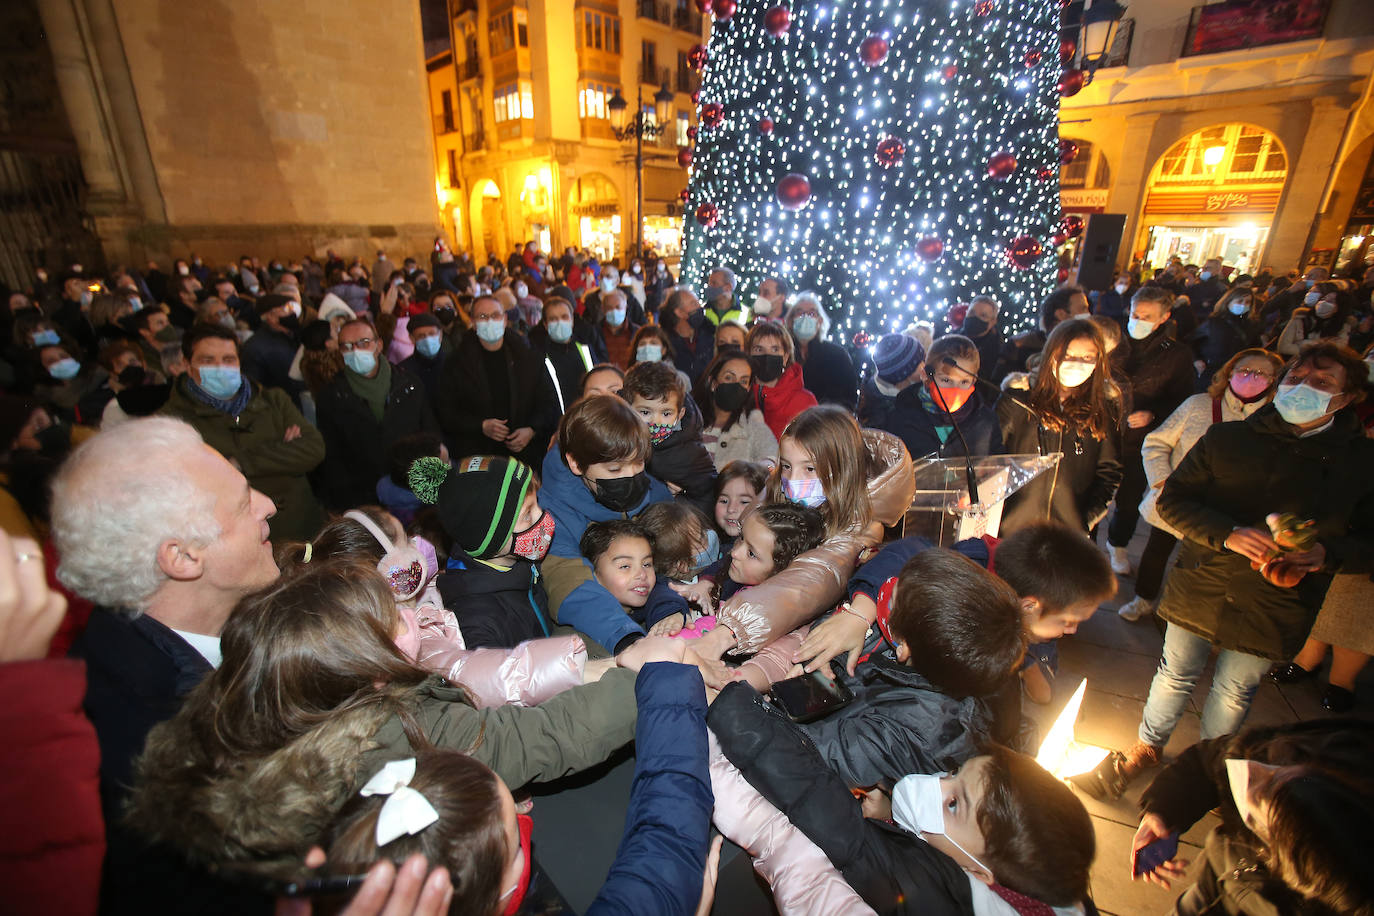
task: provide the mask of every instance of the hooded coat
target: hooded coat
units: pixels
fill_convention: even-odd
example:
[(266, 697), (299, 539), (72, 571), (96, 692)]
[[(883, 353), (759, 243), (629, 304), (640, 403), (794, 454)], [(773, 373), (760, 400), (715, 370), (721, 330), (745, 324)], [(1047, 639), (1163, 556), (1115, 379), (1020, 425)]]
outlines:
[(510, 570), (501, 570), (456, 552), (449, 562), (449, 569), (437, 577), (436, 582), (445, 607), (453, 608), (467, 648), (489, 647), (510, 648), (526, 641), (554, 635), (556, 627), (550, 620), (547, 598), (537, 564), (519, 558)]
[(785, 368), (776, 385), (767, 388), (756, 381), (754, 388), (755, 403), (762, 409), (765, 421), (779, 442), (787, 425), (798, 414), (808, 408), (818, 404), (817, 397), (803, 385), (804, 370), (800, 363), (795, 362)]
[(680, 497), (690, 502), (711, 518), (714, 510), (716, 469), (710, 452), (702, 442), (702, 420), (699, 412), (685, 407), (677, 430), (673, 431), (666, 439), (652, 447), (647, 469), (653, 477), (681, 488), (683, 492)]

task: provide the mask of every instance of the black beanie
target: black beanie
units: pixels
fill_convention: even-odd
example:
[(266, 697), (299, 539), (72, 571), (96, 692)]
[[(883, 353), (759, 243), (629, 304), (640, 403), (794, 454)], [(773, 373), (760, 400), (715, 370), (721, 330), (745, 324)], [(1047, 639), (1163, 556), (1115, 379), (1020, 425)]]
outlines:
[(429, 327), (442, 330), (442, 326), (438, 319), (432, 314), (427, 312), (414, 315), (410, 317), (407, 326), (407, 331), (414, 331), (422, 328)]
[(408, 477), (412, 491), (422, 501), (436, 506), (441, 523), (457, 548), (474, 559), (490, 559), (499, 555), (512, 534), (524, 500), (532, 485), (534, 475), (528, 466), (512, 458), (488, 456), (474, 456), (460, 459), (451, 468), (438, 458), (422, 457), (412, 464)]

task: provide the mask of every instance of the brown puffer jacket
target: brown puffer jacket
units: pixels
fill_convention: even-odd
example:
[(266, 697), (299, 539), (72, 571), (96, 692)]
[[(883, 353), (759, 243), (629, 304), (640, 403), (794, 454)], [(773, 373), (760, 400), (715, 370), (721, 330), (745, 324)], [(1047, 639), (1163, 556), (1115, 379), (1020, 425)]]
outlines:
[[(845, 587), (856, 566), (858, 556), (866, 547), (877, 546), (877, 541), (857, 527), (836, 534), (816, 548), (797, 557), (786, 569), (753, 588), (741, 590), (718, 611), (719, 622), (730, 627), (737, 636), (736, 653), (753, 653), (835, 605), (842, 598)], [(864, 428), (862, 435), (873, 465), (881, 469), (867, 483), (873, 519), (888, 527), (899, 521), (910, 506), (916, 492), (911, 458), (901, 440), (887, 432)]]

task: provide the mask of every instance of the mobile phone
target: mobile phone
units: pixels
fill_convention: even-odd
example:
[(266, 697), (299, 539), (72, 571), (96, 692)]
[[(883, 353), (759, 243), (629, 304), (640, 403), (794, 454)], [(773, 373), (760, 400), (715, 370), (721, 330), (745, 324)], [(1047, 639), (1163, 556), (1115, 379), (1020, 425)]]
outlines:
[(1172, 833), (1147, 845), (1136, 852), (1133, 863), (1133, 877), (1137, 877), (1152, 871), (1160, 865), (1172, 859), (1177, 855), (1179, 840), (1177, 833)]
[(229, 883), (250, 888), (272, 896), (297, 897), (319, 897), (352, 894), (366, 880), (367, 874), (338, 874), (291, 863), (270, 863), (244, 862), (240, 863), (222, 863), (210, 869), (215, 875)]
[(805, 723), (823, 717), (848, 705), (855, 699), (852, 691), (839, 681), (828, 678), (820, 671), (772, 683), (770, 689), (773, 703), (794, 722)]

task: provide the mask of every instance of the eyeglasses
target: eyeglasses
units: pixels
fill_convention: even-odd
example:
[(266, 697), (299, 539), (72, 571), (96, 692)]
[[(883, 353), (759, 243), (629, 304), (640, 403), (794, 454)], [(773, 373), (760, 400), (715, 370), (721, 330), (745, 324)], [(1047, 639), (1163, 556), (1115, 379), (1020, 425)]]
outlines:
[(353, 351), (355, 349), (361, 349), (365, 350), (370, 349), (375, 340), (370, 337), (364, 337), (352, 343), (339, 342), (339, 350), (345, 353)]
[(1271, 381), (1275, 378), (1272, 374), (1260, 370), (1246, 369), (1235, 369), (1231, 375), (1251, 379), (1262, 379), (1266, 381)]

